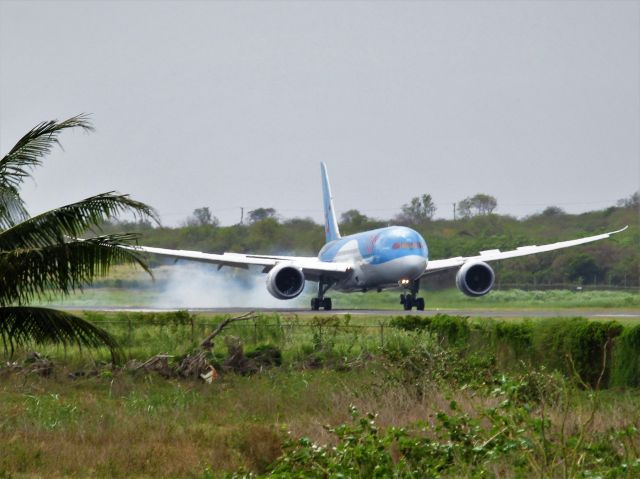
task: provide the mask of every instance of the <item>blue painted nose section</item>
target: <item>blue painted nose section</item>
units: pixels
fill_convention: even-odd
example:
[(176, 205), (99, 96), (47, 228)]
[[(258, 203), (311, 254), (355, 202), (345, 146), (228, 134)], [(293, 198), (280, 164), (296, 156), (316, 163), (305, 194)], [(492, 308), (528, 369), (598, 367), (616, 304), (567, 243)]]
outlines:
[[(371, 264), (381, 264), (402, 258), (415, 258), (415, 265), (422, 264), (424, 272), (424, 266), (428, 258), (428, 251), (426, 243), (420, 234), (410, 228), (402, 227), (391, 227), (384, 230), (379, 236), (376, 242), (371, 260)], [(414, 262), (407, 259), (407, 264)]]

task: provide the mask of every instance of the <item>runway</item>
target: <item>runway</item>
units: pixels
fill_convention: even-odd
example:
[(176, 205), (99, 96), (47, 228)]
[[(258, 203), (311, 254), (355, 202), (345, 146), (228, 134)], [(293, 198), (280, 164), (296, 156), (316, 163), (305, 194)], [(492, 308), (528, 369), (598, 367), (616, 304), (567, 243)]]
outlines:
[(61, 309), (72, 311), (134, 312), (169, 312), (185, 309), (194, 314), (207, 314), (238, 315), (253, 312), (267, 314), (300, 315), (312, 315), (316, 316), (333, 315), (369, 316), (401, 316), (405, 315), (432, 316), (439, 314), (479, 317), (512, 318), (516, 317), (525, 318), (564, 317), (610, 318), (629, 319), (640, 319), (640, 310), (574, 309), (456, 309), (433, 309), (422, 311), (386, 310), (356, 309), (337, 309), (329, 311), (313, 311), (303, 308), (241, 308), (237, 307), (223, 308), (161, 308), (129, 307), (68, 307), (62, 306)]

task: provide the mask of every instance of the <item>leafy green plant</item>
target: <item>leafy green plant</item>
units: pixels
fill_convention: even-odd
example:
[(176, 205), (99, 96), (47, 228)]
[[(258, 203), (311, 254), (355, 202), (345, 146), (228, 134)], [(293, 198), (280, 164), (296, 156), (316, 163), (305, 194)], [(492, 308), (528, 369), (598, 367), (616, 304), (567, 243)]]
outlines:
[[(450, 402), (448, 410), (438, 411), (430, 421), (421, 421), (405, 427), (380, 428), (376, 423), (376, 414), (361, 415), (356, 408), (351, 407), (351, 422), (325, 428), (333, 436), (334, 445), (316, 443), (307, 438), (285, 440), (283, 447), (284, 453), (268, 470), (268, 477), (408, 477), (487, 477), (498, 467), (508, 476), (525, 477), (631, 477), (640, 472), (640, 460), (634, 442), (637, 438), (637, 430), (634, 425), (612, 433), (594, 432), (592, 419), (598, 407), (598, 401), (589, 399), (586, 419), (571, 430), (567, 427), (572, 408), (580, 406), (580, 391), (572, 381), (541, 369), (514, 376), (501, 375), (493, 385), (474, 383), (496, 400), (490, 405), (480, 407), (470, 412), (463, 410), (455, 399)], [(551, 416), (550, 410), (554, 403), (564, 404), (560, 417)], [(244, 473), (229, 477), (263, 477)]]

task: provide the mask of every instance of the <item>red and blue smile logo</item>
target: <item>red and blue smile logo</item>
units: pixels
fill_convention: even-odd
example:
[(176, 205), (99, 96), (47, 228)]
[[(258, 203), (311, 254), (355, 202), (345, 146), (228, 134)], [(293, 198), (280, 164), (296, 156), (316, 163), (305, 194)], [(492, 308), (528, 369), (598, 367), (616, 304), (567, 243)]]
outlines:
[(365, 250), (366, 254), (373, 254), (375, 246), (375, 244), (378, 239), (381, 233), (377, 233), (371, 237), (367, 243)]

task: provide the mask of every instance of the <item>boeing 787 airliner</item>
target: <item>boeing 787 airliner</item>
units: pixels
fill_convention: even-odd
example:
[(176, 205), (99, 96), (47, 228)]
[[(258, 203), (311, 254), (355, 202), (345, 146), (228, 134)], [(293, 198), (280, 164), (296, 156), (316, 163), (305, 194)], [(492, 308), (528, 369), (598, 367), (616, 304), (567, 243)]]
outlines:
[(427, 244), (422, 236), (411, 228), (400, 226), (392, 226), (341, 237), (336, 218), (326, 165), (321, 162), (321, 170), (326, 242), (317, 257), (281, 256), (228, 253), (218, 254), (140, 246), (130, 247), (135, 250), (177, 258), (216, 264), (220, 267), (227, 266), (247, 269), (251, 266), (261, 267), (263, 273), (267, 273), (266, 288), (275, 298), (286, 300), (296, 298), (302, 293), (306, 281), (318, 282), (317, 295), (311, 299), (311, 310), (332, 310), (332, 299), (324, 295), (330, 288), (345, 292), (362, 292), (395, 288), (404, 289), (399, 299), (405, 310), (417, 309), (424, 310), (425, 302), (418, 294), (421, 278), (435, 272), (457, 268), (456, 283), (461, 292), (469, 296), (482, 296), (490, 292), (495, 283), (495, 274), (488, 262), (551, 251), (604, 239), (625, 229), (588, 237), (538, 246), (523, 246), (511, 251), (503, 252), (497, 249), (482, 251), (476, 256), (429, 260)]

